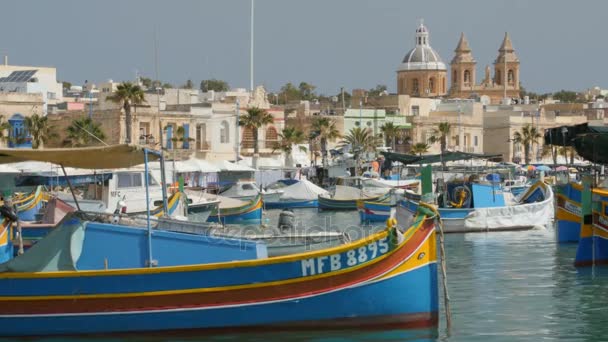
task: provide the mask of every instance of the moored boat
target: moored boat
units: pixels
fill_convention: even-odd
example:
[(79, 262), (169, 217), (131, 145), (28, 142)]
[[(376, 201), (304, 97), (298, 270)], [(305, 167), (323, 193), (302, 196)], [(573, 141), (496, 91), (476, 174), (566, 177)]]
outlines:
[(350, 187), (337, 185), (333, 195), (329, 194), (321, 195), (318, 196), (318, 206), (319, 210), (357, 210), (357, 201), (361, 200), (377, 202), (389, 202), (392, 196), (392, 191), (388, 191), (381, 195), (371, 195), (359, 189)]
[(262, 198), (262, 194), (258, 192), (258, 195), (249, 201), (240, 201), (234, 206), (223, 206), (221, 200), (219, 207), (213, 210), (206, 221), (210, 222), (219, 222), (223, 224), (234, 224), (255, 223), (259, 223), (262, 218), (262, 209), (263, 205)]
[[(529, 187), (524, 194), (516, 200), (511, 197), (503, 197), (507, 194), (492, 186), (483, 184), (473, 184), (460, 182), (446, 185), (447, 198), (441, 199), (438, 210), (443, 222), (446, 233), (455, 233), (489, 231), (516, 230), (529, 229), (539, 226), (546, 226), (552, 222), (554, 213), (553, 202), (553, 192), (550, 186), (540, 180)], [(420, 197), (406, 193), (406, 198), (397, 204), (397, 216), (402, 218), (416, 213)]]
[(360, 221), (364, 223), (379, 222), (383, 222), (387, 220), (391, 215), (392, 210), (393, 206), (388, 202), (374, 202), (361, 200), (357, 202), (357, 207), (360, 217)]
[[(157, 231), (153, 231), (155, 253), (152, 260), (148, 259), (145, 246), (146, 230), (141, 227), (109, 222), (87, 214), (74, 213), (45, 239), (24, 254), (0, 266), (0, 319), (4, 336), (31, 336), (173, 331), (185, 329), (283, 328), (410, 327), (435, 326), (438, 321), (438, 307), (435, 224), (435, 211), (423, 205), (412, 226), (402, 232), (393, 226), (360, 240), (336, 247), (280, 257), (266, 258), (264, 243)], [(98, 249), (99, 243), (118, 245), (125, 248)], [(49, 254), (62, 256), (60, 263), (49, 259)]]
[(327, 191), (307, 180), (301, 180), (293, 184), (282, 188), (282, 193), (277, 201), (273, 201), (264, 199), (264, 205), (266, 209), (302, 208), (314, 208), (318, 207), (318, 199), (319, 195), (327, 194)]
[(13, 204), (16, 206), (19, 219), (22, 221), (35, 221), (37, 215), (43, 206), (45, 199), (44, 187), (40, 186), (36, 186), (35, 190), (28, 194), (19, 194), (13, 197)]

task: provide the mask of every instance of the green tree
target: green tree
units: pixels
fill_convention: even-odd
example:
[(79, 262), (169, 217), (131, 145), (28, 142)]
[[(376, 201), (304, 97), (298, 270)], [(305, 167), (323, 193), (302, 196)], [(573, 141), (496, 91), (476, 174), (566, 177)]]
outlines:
[(430, 147), (427, 143), (423, 142), (421, 142), (414, 144), (411, 148), (411, 153), (420, 155), (421, 156), (425, 153), (430, 149)]
[(109, 100), (116, 103), (120, 103), (125, 113), (126, 131), (126, 136), (125, 143), (131, 143), (132, 128), (131, 106), (143, 103), (145, 101), (143, 89), (139, 85), (135, 85), (129, 82), (125, 82), (117, 86), (117, 89), (115, 93), (108, 97)]
[(295, 87), (292, 83), (286, 83), (281, 89), (279, 95), (279, 103), (287, 104), (290, 101), (298, 101), (302, 99), (301, 94), (299, 89)]
[[(429, 142), (432, 144), (438, 142), (440, 143), (441, 154), (445, 154), (447, 147), (447, 143), (450, 132), (451, 127), (450, 123), (446, 122), (442, 122), (438, 124), (438, 128), (434, 130), (434, 135), (430, 137)], [(442, 162), (442, 165), (445, 166), (445, 162)]]
[(564, 90), (559, 90), (561, 91), (556, 92), (552, 95), (553, 99), (558, 100), (563, 103), (581, 102), (580, 101), (579, 95), (577, 92)]
[(54, 128), (50, 124), (47, 116), (41, 116), (37, 114), (33, 114), (32, 116), (25, 118), (25, 126), (31, 137), (32, 141), (32, 148), (37, 149), (47, 143), (51, 139), (58, 135), (54, 132)]
[[(170, 139), (175, 143), (173, 148), (177, 147), (177, 142), (189, 142), (194, 141), (194, 139), (190, 137), (187, 138), (185, 137), (186, 133), (184, 126), (180, 126), (175, 129), (174, 136)], [(182, 144), (182, 148), (184, 148), (185, 144)]]
[(301, 99), (306, 100), (313, 100), (316, 96), (315, 92), (316, 86), (310, 84), (306, 82), (301, 82), (299, 85), (298, 89), (300, 94)]
[(188, 79), (184, 85), (183, 84), (182, 89), (193, 89), (193, 84), (192, 80)]
[(239, 122), (239, 126), (242, 126), (251, 130), (253, 135), (254, 146), (254, 150), (253, 167), (257, 169), (257, 158), (259, 154), (258, 137), (258, 129), (261, 127), (274, 122), (273, 116), (266, 111), (266, 110), (255, 107), (247, 108), (247, 114), (240, 117)]
[(279, 149), (285, 153), (285, 167), (293, 167), (293, 160), (292, 155), (293, 149), (293, 145), (305, 143), (306, 139), (304, 132), (294, 127), (285, 127), (279, 135), (281, 141), (274, 147), (275, 151)]
[(7, 131), (11, 129), (11, 126), (9, 122), (5, 121), (5, 119), (3, 115), (0, 115), (0, 140), (4, 141), (2, 142), (7, 142), (9, 138), (9, 135)]
[(356, 128), (351, 129), (348, 133), (340, 143), (343, 146), (350, 145), (355, 158), (356, 163), (355, 170), (355, 175), (359, 175), (360, 158), (362, 153), (375, 151), (377, 146), (381, 143), (379, 137), (374, 136), (370, 129), (363, 129), (359, 127), (354, 127)]
[(83, 117), (78, 119), (74, 119), (67, 129), (67, 136), (64, 142), (64, 146), (79, 147), (100, 145), (106, 137), (99, 123), (94, 122), (90, 117)]
[[(163, 89), (171, 89), (175, 87), (170, 83), (163, 83), (162, 86)], [(159, 83), (160, 85), (160, 80)]]
[(391, 146), (392, 151), (394, 152), (395, 150), (395, 139), (400, 135), (401, 131), (398, 126), (394, 125), (394, 123), (390, 122), (386, 122), (381, 128), (381, 130), (383, 134), (383, 136), (386, 140), (386, 144)]
[(326, 166), (327, 158), (327, 145), (329, 141), (333, 141), (341, 137), (339, 130), (337, 129), (334, 121), (330, 119), (325, 117), (321, 117), (313, 121), (311, 130), (313, 135), (320, 140), (321, 153), (322, 157), (322, 162), (324, 167)]
[(67, 81), (63, 81), (62, 84), (62, 88), (64, 89), (68, 89), (68, 90), (72, 87), (72, 83)]
[(376, 85), (376, 87), (369, 90), (368, 92), (368, 96), (373, 97), (383, 95), (387, 90), (388, 89), (386, 85)]
[(152, 79), (150, 78), (144, 77), (140, 77), (140, 81), (143, 86), (148, 89), (153, 88), (154, 84)]
[(229, 90), (229, 84), (226, 82), (222, 80), (213, 79), (210, 79), (206, 80), (202, 80), (200, 84), (200, 87), (201, 91), (205, 92), (212, 91), (220, 92), (224, 92)]
[(530, 124), (527, 124), (522, 127), (521, 131), (514, 132), (514, 142), (522, 145), (524, 149), (525, 163), (528, 164), (530, 163), (530, 147), (538, 143), (538, 139), (543, 136), (538, 132), (536, 128)]

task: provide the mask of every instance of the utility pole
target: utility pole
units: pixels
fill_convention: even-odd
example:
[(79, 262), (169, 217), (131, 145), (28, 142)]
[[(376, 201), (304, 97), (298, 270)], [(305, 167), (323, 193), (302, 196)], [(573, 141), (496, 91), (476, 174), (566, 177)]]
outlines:
[(344, 87), (341, 87), (341, 91), (342, 103), (342, 111), (344, 114), (345, 110), (345, 102), (344, 91)]
[(240, 128), (239, 130), (240, 110), (240, 103), (238, 99), (236, 101), (236, 118), (235, 122), (236, 126), (235, 135), (235, 163), (238, 163), (240, 152), (239, 134)]
[(251, 0), (251, 4), (250, 33), (250, 89), (253, 93), (254, 87), (254, 4), (255, 0)]

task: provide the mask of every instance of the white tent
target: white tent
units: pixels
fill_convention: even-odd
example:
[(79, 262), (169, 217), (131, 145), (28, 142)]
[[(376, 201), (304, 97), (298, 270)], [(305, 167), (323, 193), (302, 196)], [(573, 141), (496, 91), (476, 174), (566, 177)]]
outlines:
[(218, 167), (220, 171), (247, 171), (252, 172), (256, 170), (252, 168), (245, 165), (238, 164), (223, 160), (224, 161), (219, 161), (215, 163), (215, 167), (216, 165)]
[(282, 189), (284, 193), (280, 196), (282, 200), (316, 200), (319, 195), (326, 195), (328, 192), (324, 189), (307, 180), (301, 180), (298, 182), (293, 184)]

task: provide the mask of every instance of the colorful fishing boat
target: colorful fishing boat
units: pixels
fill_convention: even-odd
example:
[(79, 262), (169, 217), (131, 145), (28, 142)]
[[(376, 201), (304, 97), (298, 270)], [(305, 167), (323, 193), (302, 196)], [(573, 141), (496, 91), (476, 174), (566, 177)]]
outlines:
[[(46, 205), (41, 210), (43, 214), (40, 221), (21, 222), (22, 234), (22, 241), (24, 249), (26, 250), (49, 233), (51, 229), (55, 228), (58, 223), (69, 213), (75, 211), (75, 209), (67, 203), (56, 197), (50, 197), (48, 200)], [(16, 240), (15, 231), (10, 235), (15, 244)]]
[(45, 201), (45, 194), (43, 186), (37, 186), (35, 190), (28, 194), (17, 194), (13, 195), (13, 204), (17, 207), (18, 215), (19, 219), (23, 221), (36, 221), (36, 216), (40, 210), (43, 206)]
[[(545, 226), (551, 223), (554, 215), (553, 192), (550, 186), (540, 180), (529, 187), (523, 195), (516, 199), (509, 193), (503, 193), (500, 187), (483, 184), (456, 182), (446, 184), (445, 193), (441, 190), (438, 210), (444, 223), (445, 233), (455, 233), (489, 231), (516, 230), (528, 229), (538, 226)], [(406, 198), (397, 204), (397, 217), (402, 218), (416, 214), (420, 197), (406, 192)]]
[(360, 217), (360, 221), (364, 223), (379, 222), (383, 222), (387, 220), (391, 215), (392, 207), (389, 202), (379, 202), (361, 201), (357, 201), (357, 207)]
[(210, 222), (219, 222), (223, 224), (235, 224), (258, 223), (262, 220), (262, 208), (263, 204), (262, 199), (262, 194), (258, 193), (252, 200), (244, 202), (235, 206), (224, 206), (223, 208), (221, 201), (219, 207), (212, 212), (207, 221)]
[(388, 191), (381, 195), (371, 195), (359, 189), (346, 186), (337, 185), (333, 195), (327, 194), (318, 196), (318, 206), (319, 210), (357, 210), (357, 201), (362, 200), (374, 202), (390, 202), (393, 191)]
[(167, 212), (165, 215), (164, 207), (162, 201), (154, 202), (158, 206), (149, 212), (152, 216), (159, 217), (167, 216), (174, 217), (178, 217), (187, 218), (188, 210), (188, 199), (185, 193), (178, 191), (171, 195), (167, 200)]
[[(398, 328), (435, 326), (438, 322), (438, 294), (436, 258), (435, 212), (421, 205), (421, 211), (413, 225), (402, 232), (393, 225), (364, 239), (340, 246), (317, 251), (272, 258), (264, 256), (264, 244), (160, 231), (153, 231), (155, 254), (150, 261), (145, 249), (146, 229), (96, 221), (86, 215), (73, 214), (45, 239), (34, 246), (26, 253), (0, 266), (0, 323), (3, 327), (3, 336), (33, 336), (175, 331), (193, 329), (328, 328), (394, 327)], [(50, 261), (47, 254), (61, 255), (63, 263)], [(98, 248), (101, 244), (123, 248)], [(45, 258), (43, 266), (39, 264), (41, 258)], [(152, 260), (157, 267), (149, 267)]]
[[(583, 186), (578, 183), (571, 182), (557, 187), (556, 200), (556, 227), (557, 239), (559, 243), (578, 242), (581, 235), (581, 225), (582, 221), (581, 206), (581, 194), (583, 190)], [(592, 188), (593, 201), (608, 201), (608, 190), (604, 188)]]
[(575, 266), (579, 267), (586, 266), (608, 264), (608, 200), (594, 200), (592, 203), (592, 221), (589, 223), (582, 223), (575, 261)]

